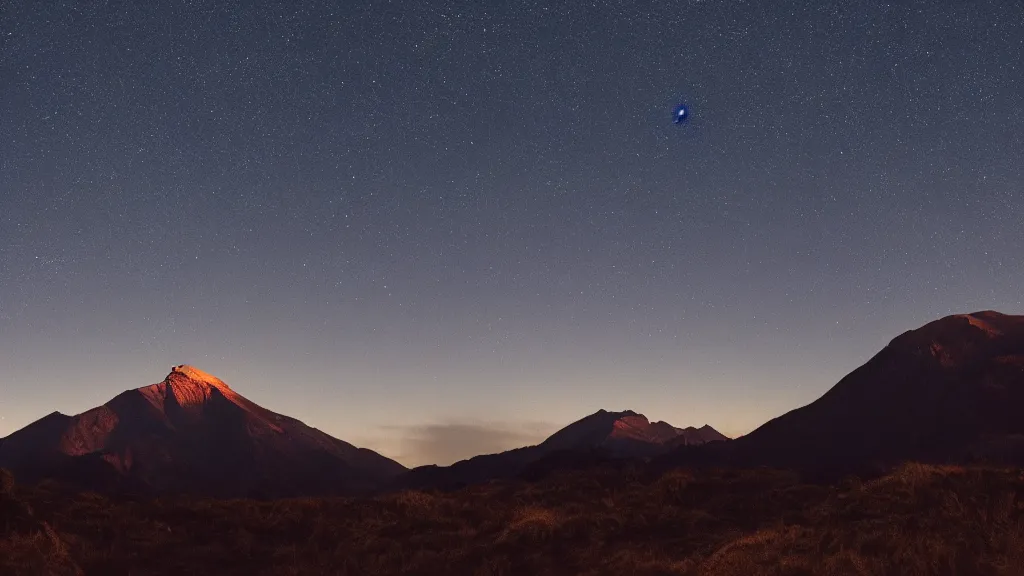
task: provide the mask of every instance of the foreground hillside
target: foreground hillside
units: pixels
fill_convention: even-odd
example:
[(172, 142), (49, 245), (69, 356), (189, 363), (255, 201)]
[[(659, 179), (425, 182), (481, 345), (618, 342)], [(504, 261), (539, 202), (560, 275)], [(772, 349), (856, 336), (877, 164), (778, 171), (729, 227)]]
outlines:
[(445, 494), (408, 492), (369, 499), (117, 502), (99, 496), (65, 493), (53, 486), (6, 488), (0, 503), (0, 574), (270, 574), (444, 574), (488, 575), (639, 574), (660, 575), (737, 574), (1020, 574), (1024, 561), (1024, 477), (1018, 471), (910, 465), (872, 481), (849, 480), (837, 486), (802, 485), (793, 474), (769, 471), (699, 472), (674, 471), (657, 478), (643, 478), (635, 471), (597, 471), (552, 477), (539, 484), (490, 484)]

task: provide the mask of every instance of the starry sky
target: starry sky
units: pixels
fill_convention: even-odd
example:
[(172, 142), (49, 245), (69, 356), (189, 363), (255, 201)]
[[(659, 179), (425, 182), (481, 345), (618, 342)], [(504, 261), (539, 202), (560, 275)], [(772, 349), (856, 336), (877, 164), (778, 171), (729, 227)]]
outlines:
[[(988, 309), (1024, 314), (1024, 5), (1019, 0), (858, 2), (713, 0), (560, 2), (175, 1), (2, 2), (0, 15), (0, 436), (51, 412), (80, 413), (127, 389), (160, 381), (174, 364), (188, 363), (219, 376), (250, 400), (412, 466), (525, 445), (597, 409), (632, 409), (679, 426), (710, 424), (727, 435), (741, 435), (779, 414), (813, 400), (901, 332), (947, 314)], [(690, 120), (674, 125), (673, 111), (687, 103)]]

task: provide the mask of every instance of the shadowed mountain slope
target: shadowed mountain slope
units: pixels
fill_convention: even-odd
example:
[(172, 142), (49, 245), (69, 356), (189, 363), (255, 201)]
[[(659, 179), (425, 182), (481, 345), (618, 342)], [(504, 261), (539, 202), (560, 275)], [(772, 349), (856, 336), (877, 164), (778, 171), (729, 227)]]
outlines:
[(946, 317), (898, 336), (864, 365), (853, 371), (815, 402), (773, 419), (747, 435), (722, 445), (681, 449), (665, 457), (660, 463), (667, 466), (699, 463), (734, 466), (768, 465), (829, 474), (840, 474), (884, 469), (907, 459), (939, 463), (987, 462), (997, 464), (1024, 464), (1024, 342), (1024, 317), (986, 311)]

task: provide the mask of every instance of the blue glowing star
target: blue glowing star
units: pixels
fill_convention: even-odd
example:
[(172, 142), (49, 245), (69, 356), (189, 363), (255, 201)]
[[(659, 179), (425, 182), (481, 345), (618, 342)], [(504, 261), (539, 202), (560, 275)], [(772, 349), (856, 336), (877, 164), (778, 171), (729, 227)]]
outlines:
[(681, 104), (676, 107), (673, 118), (673, 122), (676, 124), (681, 124), (687, 119), (689, 115), (689, 109), (685, 104)]

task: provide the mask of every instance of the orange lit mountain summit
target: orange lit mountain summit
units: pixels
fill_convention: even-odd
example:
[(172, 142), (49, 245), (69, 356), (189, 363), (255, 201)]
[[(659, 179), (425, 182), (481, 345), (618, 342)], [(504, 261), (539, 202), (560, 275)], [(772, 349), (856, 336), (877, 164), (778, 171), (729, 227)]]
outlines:
[(12, 469), (19, 478), (26, 480), (50, 477), (101, 490), (194, 494), (223, 497), (346, 494), (370, 491), (406, 470), (403, 466), (368, 449), (357, 448), (293, 419), (264, 409), (238, 394), (222, 381), (189, 365), (176, 366), (161, 383), (121, 393), (104, 405), (73, 417), (55, 412), (4, 438), (0, 447), (0, 466)]

